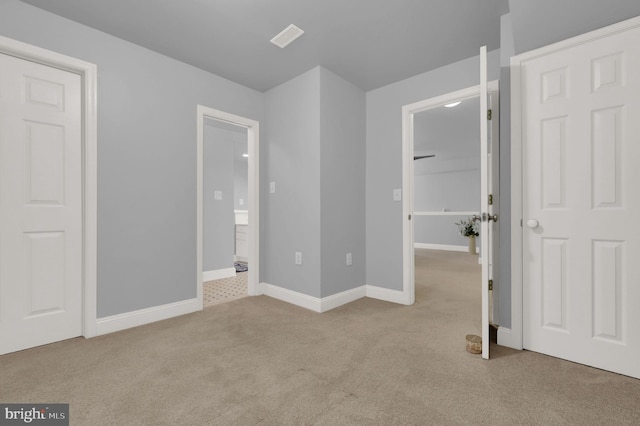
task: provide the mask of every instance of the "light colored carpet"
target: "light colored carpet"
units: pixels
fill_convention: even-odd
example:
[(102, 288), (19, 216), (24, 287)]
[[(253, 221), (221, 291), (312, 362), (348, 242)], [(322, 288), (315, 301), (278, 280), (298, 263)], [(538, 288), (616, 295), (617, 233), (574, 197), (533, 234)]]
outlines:
[(237, 272), (235, 276), (233, 277), (210, 281), (203, 283), (203, 304), (205, 308), (219, 304), (224, 303), (244, 297), (248, 297), (247, 288), (247, 278), (248, 272)]
[(264, 296), (244, 298), (188, 315), (88, 340), (79, 338), (0, 357), (0, 402), (70, 402), (71, 425), (516, 425), (638, 425), (640, 417), (640, 381), (530, 352), (492, 346), (494, 359), (486, 361), (465, 351), (465, 336), (479, 324), (479, 291), (475, 280), (477, 265), (457, 263), (471, 260), (468, 254), (420, 251), (417, 256), (417, 303), (409, 307), (365, 298), (320, 315)]

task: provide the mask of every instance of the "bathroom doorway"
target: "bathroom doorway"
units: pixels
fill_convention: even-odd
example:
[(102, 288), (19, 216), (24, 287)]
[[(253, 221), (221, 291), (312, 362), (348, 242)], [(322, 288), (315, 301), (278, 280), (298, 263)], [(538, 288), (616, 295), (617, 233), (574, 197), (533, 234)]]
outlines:
[(258, 163), (258, 122), (204, 107), (198, 107), (198, 233), (199, 237), (198, 248), (199, 296), (205, 307), (256, 294), (258, 275)]

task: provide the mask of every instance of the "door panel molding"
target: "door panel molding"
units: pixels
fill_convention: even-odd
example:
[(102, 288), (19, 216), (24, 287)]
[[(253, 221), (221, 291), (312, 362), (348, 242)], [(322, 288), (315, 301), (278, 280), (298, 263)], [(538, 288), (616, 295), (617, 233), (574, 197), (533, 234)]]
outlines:
[[(83, 303), (82, 336), (87, 337), (97, 336), (97, 66), (91, 63), (5, 37), (0, 36), (0, 53), (70, 72), (79, 75), (81, 79), (82, 89), (81, 97), (82, 107), (82, 216), (83, 223), (82, 230), (83, 247), (82, 272)], [(35, 102), (37, 99), (37, 93), (32, 93)], [(58, 103), (51, 108), (58, 107)], [(37, 82), (42, 84), (46, 82)]]

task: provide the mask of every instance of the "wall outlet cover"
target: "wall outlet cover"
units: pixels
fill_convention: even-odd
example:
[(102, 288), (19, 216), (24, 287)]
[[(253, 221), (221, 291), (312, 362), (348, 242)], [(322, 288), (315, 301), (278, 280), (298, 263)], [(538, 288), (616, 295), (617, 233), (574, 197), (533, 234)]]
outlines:
[(214, 200), (222, 200), (222, 191), (214, 191)]

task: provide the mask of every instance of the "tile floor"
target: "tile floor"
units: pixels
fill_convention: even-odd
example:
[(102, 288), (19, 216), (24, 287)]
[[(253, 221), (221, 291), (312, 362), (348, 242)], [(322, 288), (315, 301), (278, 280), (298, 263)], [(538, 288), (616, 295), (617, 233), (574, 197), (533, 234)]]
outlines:
[(211, 306), (249, 296), (247, 295), (247, 272), (238, 272), (235, 277), (227, 278), (218, 280), (208, 281), (203, 284), (203, 304), (205, 308)]

